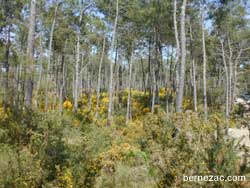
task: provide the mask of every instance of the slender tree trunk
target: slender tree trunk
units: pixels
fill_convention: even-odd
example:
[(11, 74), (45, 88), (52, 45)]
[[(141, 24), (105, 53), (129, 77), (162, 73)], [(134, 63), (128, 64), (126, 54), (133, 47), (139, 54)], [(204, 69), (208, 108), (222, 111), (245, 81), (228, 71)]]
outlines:
[[(21, 60), (19, 64), (18, 65), (18, 71), (17, 75), (18, 73), (17, 78), (18, 76), (17, 83), (17, 94), (16, 99), (17, 97), (16, 101), (17, 105), (17, 109), (21, 109), (18, 107), (21, 107), (20, 100), (20, 96), (22, 92), (22, 82), (21, 80), (23, 68), (24, 56), (25, 55), (21, 55), (21, 59), (20, 57)], [(25, 53), (22, 53), (22, 50), (21, 53), (23, 54)]]
[(155, 72), (154, 65), (152, 65), (152, 69), (153, 79), (153, 90), (152, 94), (151, 109), (151, 113), (154, 113), (155, 109), (155, 98), (156, 96), (155, 95), (156, 91), (155, 93), (156, 89), (156, 83)]
[[(158, 104), (160, 103), (159, 93), (159, 89), (161, 82), (161, 78), (160, 74), (162, 62), (162, 49), (159, 37), (157, 33), (156, 33), (156, 37), (155, 52), (156, 62), (157, 66), (155, 72), (156, 83), (154, 84), (156, 84), (155, 97), (155, 103)], [(155, 31), (157, 32), (157, 30)]]
[(190, 42), (191, 54), (192, 70), (193, 87), (193, 95), (194, 99), (193, 97), (194, 103), (194, 111), (197, 112), (197, 96), (196, 81), (196, 69), (194, 57), (193, 41), (192, 29), (191, 24), (190, 22)]
[(227, 65), (226, 60), (225, 54), (223, 41), (221, 39), (220, 44), (221, 42), (222, 56), (223, 62), (225, 71), (226, 79), (226, 135), (228, 135), (229, 123), (229, 78)]
[(77, 112), (78, 106), (78, 98), (79, 82), (79, 71), (80, 55), (80, 31), (77, 36), (77, 40), (76, 59), (75, 68), (74, 66), (75, 70), (74, 69), (75, 73), (74, 82), (73, 86), (74, 84), (74, 88), (73, 90), (74, 96), (73, 101), (74, 99), (73, 110), (75, 112)]
[(31, 0), (30, 12), (29, 21), (29, 30), (28, 35), (27, 50), (26, 54), (27, 54), (26, 60), (27, 59), (26, 77), (25, 96), (25, 106), (27, 109), (31, 109), (32, 107), (32, 101), (33, 83), (34, 65), (33, 59), (34, 45), (34, 39), (36, 20), (36, 0)]
[(118, 101), (118, 108), (121, 108), (121, 103), (122, 101), (120, 92), (121, 88), (121, 86), (120, 81), (121, 83), (120, 71), (122, 64), (122, 57), (121, 50), (118, 50), (118, 59), (117, 63), (116, 78), (116, 94)]
[(64, 79), (65, 72), (65, 68), (64, 57), (65, 59), (64, 54), (64, 53), (63, 51), (61, 62), (60, 75), (60, 79), (59, 83), (60, 81), (59, 90), (59, 112), (61, 113), (63, 109), (63, 92), (65, 84), (65, 77)]
[(129, 72), (128, 87), (128, 91), (127, 106), (126, 119), (126, 123), (128, 123), (128, 120), (129, 122), (131, 115), (130, 117), (131, 111), (131, 84), (132, 76), (133, 56), (133, 48), (132, 50), (130, 59), (129, 68)]
[(173, 106), (174, 104), (173, 97), (173, 93), (175, 86), (173, 67), (173, 47), (171, 47), (170, 63), (169, 78), (170, 76), (170, 83), (172, 87), (171, 87), (172, 89), (170, 90), (171, 102), (171, 114), (174, 110)]
[(152, 84), (151, 69), (151, 37), (149, 38), (148, 51), (148, 72), (147, 83), (149, 94), (149, 99), (151, 99), (152, 94), (151, 90), (152, 88)]
[(119, 108), (123, 107), (122, 106), (122, 93), (120, 92), (122, 89), (123, 85), (122, 76), (123, 78), (122, 71), (122, 57), (120, 57), (119, 60), (120, 60), (119, 65), (119, 71), (118, 69), (119, 73), (118, 72), (119, 76), (118, 74), (119, 80), (119, 87), (118, 96), (118, 100)]
[(100, 94), (101, 78), (101, 73), (103, 61), (105, 50), (106, 41), (106, 37), (104, 35), (102, 50), (100, 61), (99, 65), (98, 74), (98, 79), (96, 93), (97, 91), (96, 106), (96, 110), (95, 117), (98, 118), (99, 104)]
[[(117, 82), (116, 84), (117, 78), (116, 79), (117, 74), (115, 74), (116, 72), (116, 70), (118, 66), (118, 46), (116, 46), (115, 53), (115, 58), (113, 70), (113, 89), (112, 98), (115, 98), (116, 97), (117, 89), (116, 91), (117, 86)], [(113, 100), (112, 110), (111, 110), (112, 112), (115, 108), (115, 103)], [(118, 40), (115, 41), (117, 41), (116, 43), (118, 44)]]
[(192, 59), (192, 72), (193, 76), (192, 74), (193, 80), (193, 94), (194, 100), (193, 98), (194, 102), (194, 111), (197, 112), (197, 96), (196, 81), (196, 68), (195, 61), (196, 60)]
[(233, 103), (233, 98), (232, 94), (233, 86), (233, 61), (232, 63), (233, 59), (232, 61), (233, 52), (232, 51), (230, 39), (228, 37), (228, 41), (229, 55), (228, 61), (229, 67), (228, 65), (229, 71), (229, 113), (230, 113)]
[[(137, 68), (136, 63), (134, 66), (134, 72), (133, 70), (132, 76), (131, 87), (133, 88), (136, 84), (137, 78), (136, 80)], [(137, 89), (139, 89), (138, 87)]]
[(237, 88), (237, 84), (238, 78), (237, 80), (238, 71), (238, 67), (240, 60), (240, 59), (242, 53), (242, 49), (240, 49), (240, 50), (234, 64), (234, 69), (232, 83), (233, 87), (232, 85), (232, 99), (234, 100), (236, 96), (237, 90), (236, 92)]
[(193, 97), (194, 107), (194, 111), (197, 112), (197, 96), (196, 81), (196, 68), (193, 49), (193, 40), (192, 31), (191, 22), (190, 24), (190, 40), (191, 54), (192, 70), (193, 87)]
[(61, 60), (60, 55), (58, 55), (57, 60), (55, 66), (55, 70), (53, 71), (55, 71), (53, 75), (55, 75), (54, 82), (54, 87), (53, 87), (54, 89), (53, 94), (53, 98), (52, 109), (54, 110), (56, 109), (57, 99), (58, 95), (59, 97), (58, 93), (59, 89), (59, 83), (58, 78), (59, 74), (58, 76), (60, 64), (61, 63), (60, 58)]
[(174, 31), (175, 35), (176, 49), (175, 67), (175, 71), (176, 77), (175, 81), (176, 91), (178, 91), (179, 85), (179, 66), (180, 50), (180, 46), (178, 30), (176, 14), (177, 10), (177, 4), (176, 0), (174, 0), (173, 3), (173, 8), (174, 10), (173, 15)]
[(167, 71), (166, 70), (165, 83), (165, 111), (168, 115), (169, 111), (169, 91), (168, 87), (169, 83), (168, 85)]
[(181, 112), (182, 110), (182, 105), (184, 92), (185, 76), (186, 57), (186, 44), (185, 27), (185, 14), (186, 4), (187, 0), (183, 0), (182, 8), (181, 13), (181, 60), (180, 69), (179, 82), (179, 86), (177, 90), (176, 105), (176, 110), (177, 112)]
[(45, 92), (45, 111), (49, 110), (48, 109), (48, 90), (49, 86), (50, 70), (51, 61), (52, 51), (52, 46), (53, 36), (55, 24), (57, 11), (58, 7), (58, 4), (55, 8), (54, 16), (51, 28), (50, 35), (49, 43), (48, 60), (47, 68), (46, 75), (47, 73), (46, 77)]
[(93, 75), (93, 72), (90, 66), (89, 66), (88, 70), (89, 74), (88, 79), (88, 86), (89, 84), (88, 91), (88, 109), (91, 110), (92, 106), (92, 80), (91, 76)]
[(35, 101), (34, 102), (36, 103), (34, 104), (36, 109), (38, 106), (38, 97), (41, 83), (43, 70), (43, 54), (42, 39), (42, 35), (40, 35), (40, 65), (39, 69), (40, 69), (39, 73), (39, 77), (37, 83), (37, 85), (35, 93), (35, 98), (34, 96)]
[(5, 55), (5, 61), (4, 63), (5, 73), (4, 88), (5, 86), (4, 99), (4, 110), (6, 113), (8, 105), (9, 101), (9, 97), (10, 93), (9, 92), (9, 63), (10, 47), (11, 43), (10, 38), (10, 26), (8, 26), (7, 35), (7, 39)]
[[(111, 122), (112, 115), (113, 99), (113, 61), (110, 61), (110, 73), (109, 90), (109, 103), (108, 110), (107, 125), (109, 126)], [(114, 49), (115, 43), (116, 30), (118, 18), (119, 8), (119, 0), (116, 0), (116, 15), (114, 25), (112, 37), (111, 47), (111, 51), (115, 50)]]
[(78, 101), (79, 93), (78, 95), (79, 87), (79, 71), (80, 55), (80, 44), (81, 28), (83, 9), (81, 9), (80, 12), (79, 22), (77, 34), (77, 38), (76, 53), (76, 60), (74, 70), (75, 68), (74, 73), (75, 74), (74, 78), (73, 87), (74, 85), (73, 92), (73, 110), (76, 114), (78, 107)]
[(63, 107), (63, 101), (64, 99), (63, 94), (65, 86), (65, 74), (66, 66), (64, 62), (64, 54), (62, 57), (62, 66), (61, 64), (62, 68), (62, 75), (61, 75), (62, 77), (60, 82), (61, 82), (60, 86), (59, 97), (59, 112), (62, 113)]
[(206, 68), (207, 64), (206, 49), (205, 36), (204, 19), (204, 8), (202, 8), (201, 18), (202, 34), (202, 42), (203, 58), (203, 91), (204, 113), (204, 117), (206, 121), (207, 119), (208, 114), (207, 109), (207, 95), (206, 78)]
[(65, 76), (66, 70), (65, 57), (65, 53), (67, 45), (68, 39), (66, 39), (64, 47), (61, 58), (60, 70), (59, 81), (59, 110), (60, 114), (62, 114), (63, 108), (64, 93), (65, 87)]
[(79, 73), (80, 55), (80, 44), (81, 28), (82, 20), (84, 11), (86, 11), (92, 4), (91, 2), (90, 4), (83, 8), (81, 8), (80, 13), (78, 29), (77, 34), (77, 38), (76, 55), (75, 72), (75, 77), (73, 85), (74, 85), (73, 94), (73, 111), (76, 112), (77, 112), (78, 106), (79, 88)]
[(146, 91), (146, 85), (145, 76), (145, 72), (144, 67), (143, 60), (141, 57), (141, 62), (142, 76), (142, 87), (145, 95)]

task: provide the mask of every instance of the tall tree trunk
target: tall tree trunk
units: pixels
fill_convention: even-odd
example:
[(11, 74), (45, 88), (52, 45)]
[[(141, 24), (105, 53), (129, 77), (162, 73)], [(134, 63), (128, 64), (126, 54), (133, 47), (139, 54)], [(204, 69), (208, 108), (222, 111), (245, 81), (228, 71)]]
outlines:
[(155, 70), (154, 65), (152, 65), (152, 69), (153, 79), (153, 90), (152, 94), (151, 107), (151, 113), (154, 113), (155, 109), (155, 99), (156, 95), (155, 97), (156, 91), (156, 83)]
[(228, 135), (229, 123), (229, 77), (227, 65), (226, 60), (225, 54), (224, 45), (222, 40), (220, 40), (222, 52), (222, 57), (225, 71), (226, 79), (226, 135)]
[(32, 107), (32, 101), (33, 83), (34, 65), (33, 59), (34, 45), (34, 39), (36, 20), (36, 0), (31, 0), (30, 10), (29, 23), (29, 28), (27, 46), (27, 53), (26, 51), (27, 58), (27, 62), (26, 77), (25, 96), (25, 106), (27, 109), (31, 109)]
[(181, 60), (180, 69), (179, 82), (178, 86), (179, 85), (177, 92), (176, 101), (176, 110), (177, 112), (181, 112), (182, 110), (182, 106), (184, 91), (185, 75), (186, 57), (186, 44), (185, 27), (185, 14), (186, 4), (187, 0), (183, 0), (182, 8), (181, 13)]
[(5, 54), (5, 60), (4, 64), (5, 72), (4, 87), (5, 87), (4, 98), (4, 110), (6, 113), (8, 105), (9, 101), (9, 94), (10, 96), (9, 89), (9, 63), (10, 47), (11, 43), (10, 38), (10, 26), (8, 26), (7, 35), (6, 49)]
[(75, 75), (74, 78), (74, 85), (73, 83), (74, 87), (73, 92), (74, 95), (73, 100), (74, 100), (73, 109), (74, 112), (77, 112), (78, 106), (78, 98), (79, 82), (79, 70), (80, 54), (80, 31), (77, 36), (77, 40), (76, 59), (74, 70)]
[(122, 64), (122, 57), (121, 50), (118, 50), (118, 59), (117, 63), (116, 76), (116, 90), (117, 102), (119, 110), (121, 107), (121, 101), (122, 103), (121, 97), (121, 93), (120, 95), (121, 91), (120, 93), (121, 88), (120, 81), (121, 83), (120, 71)]
[(39, 69), (40, 69), (39, 73), (39, 77), (37, 83), (37, 85), (35, 93), (35, 98), (34, 96), (35, 101), (34, 102), (36, 103), (34, 104), (36, 109), (38, 106), (38, 97), (41, 83), (43, 70), (43, 54), (42, 39), (42, 35), (40, 35), (40, 65)]
[(174, 31), (175, 35), (176, 49), (175, 67), (176, 80), (174, 81), (175, 83), (176, 89), (175, 87), (176, 91), (178, 91), (179, 85), (179, 66), (180, 50), (180, 46), (178, 30), (176, 14), (177, 10), (177, 4), (176, 0), (174, 0), (173, 3), (173, 8), (174, 10), (173, 15)]
[(145, 72), (144, 67), (143, 60), (141, 57), (141, 61), (139, 62), (141, 62), (142, 76), (142, 88), (144, 92), (145, 95), (146, 92), (146, 85), (145, 76)]
[(52, 75), (51, 83), (52, 85), (51, 96), (51, 100), (50, 109), (53, 110), (54, 110), (55, 104), (56, 104), (57, 92), (56, 93), (57, 89), (57, 81), (56, 83), (57, 77), (57, 70), (59, 59), (60, 54), (55, 60), (54, 63), (51, 75)]
[(232, 94), (233, 86), (233, 59), (232, 61), (233, 52), (231, 46), (231, 42), (228, 36), (228, 42), (229, 54), (228, 61), (229, 67), (228, 65), (229, 71), (229, 113), (230, 113), (233, 103), (233, 98)]
[(157, 30), (156, 28), (155, 30), (156, 34), (155, 41), (156, 39), (155, 50), (155, 58), (156, 62), (155, 62), (157, 66), (155, 72), (156, 83), (154, 84), (156, 84), (155, 97), (155, 103), (158, 104), (160, 103), (159, 93), (159, 89), (161, 82), (161, 78), (160, 74), (162, 63), (163, 65), (162, 60), (162, 51), (161, 42), (158, 35)]
[[(166, 68), (165, 73), (165, 78), (164, 82), (165, 88), (165, 111), (168, 115), (169, 111), (169, 84), (168, 75), (168, 71)], [(169, 48), (168, 46), (167, 55), (167, 56), (171, 55), (169, 53)], [(169, 59), (167, 62), (169, 63)]]
[(90, 65), (88, 68), (89, 75), (88, 78), (88, 86), (89, 84), (88, 91), (88, 109), (91, 110), (92, 106), (92, 80), (91, 76), (94, 74), (92, 69)]
[(194, 56), (193, 41), (192, 31), (191, 22), (190, 24), (190, 42), (191, 54), (192, 70), (193, 87), (193, 97), (194, 107), (194, 111), (197, 112), (197, 96), (196, 81), (196, 68)]
[(148, 70), (147, 83), (149, 94), (149, 99), (151, 99), (152, 91), (151, 93), (152, 85), (151, 70), (151, 37), (149, 38), (148, 51)]
[(240, 60), (241, 55), (242, 53), (242, 49), (240, 49), (238, 55), (235, 60), (234, 67), (233, 77), (232, 82), (232, 86), (233, 84), (232, 89), (232, 99), (235, 99), (237, 91), (237, 84), (238, 78), (237, 80), (238, 72), (238, 67)]
[(128, 87), (128, 91), (127, 106), (126, 119), (126, 123), (128, 123), (129, 119), (130, 121), (131, 113), (131, 84), (132, 76), (133, 56), (133, 50), (132, 48), (131, 54), (129, 66), (129, 72)]
[[(109, 126), (111, 122), (112, 115), (113, 99), (113, 61), (110, 61), (110, 72), (109, 89), (109, 103), (108, 110), (107, 125)], [(111, 51), (115, 50), (114, 49), (115, 43), (116, 30), (118, 18), (119, 8), (119, 0), (116, 0), (116, 15), (114, 25), (112, 37), (111, 47)]]
[(201, 19), (202, 35), (202, 42), (203, 58), (203, 91), (204, 113), (204, 117), (206, 121), (207, 119), (207, 96), (206, 79), (206, 68), (207, 64), (206, 51), (205, 36), (204, 19), (204, 8), (202, 8)]
[(80, 54), (80, 44), (81, 28), (82, 20), (84, 11), (85, 11), (92, 5), (90, 2), (90, 4), (83, 8), (81, 8), (80, 13), (78, 29), (77, 34), (77, 38), (76, 53), (76, 57), (75, 70), (75, 77), (73, 87), (74, 85), (73, 94), (73, 111), (76, 112), (77, 112), (78, 106), (79, 88), (79, 72)]
[[(118, 66), (118, 46), (116, 46), (115, 53), (115, 58), (113, 70), (113, 76), (114, 74), (113, 79), (113, 91), (112, 98), (115, 98), (116, 96), (117, 91), (116, 93), (117, 84), (116, 81), (117, 81), (117, 77), (116, 79), (117, 74), (115, 74), (116, 72), (116, 70)], [(114, 108), (115, 110), (115, 104), (113, 101), (112, 110), (112, 112)], [(116, 44), (118, 44), (118, 40), (115, 41), (117, 41)]]
[[(122, 106), (122, 93), (120, 92), (122, 89), (123, 84), (122, 86), (123, 83), (122, 78), (123, 77), (122, 72), (122, 59), (121, 58), (123, 57), (120, 57), (119, 60), (120, 61), (119, 64), (118, 76), (119, 80), (119, 87), (118, 96), (118, 100), (119, 108), (123, 107)], [(120, 52), (119, 54), (121, 54)]]
[(66, 70), (65, 57), (65, 53), (67, 45), (68, 39), (66, 39), (64, 47), (61, 58), (60, 70), (59, 81), (59, 110), (60, 114), (62, 114), (63, 108), (64, 93), (65, 87), (65, 76)]
[(173, 97), (173, 93), (175, 86), (174, 76), (174, 72), (172, 71), (174, 71), (173, 66), (174, 65), (173, 62), (173, 52), (174, 54), (173, 49), (173, 47), (171, 47), (170, 63), (169, 77), (171, 86), (170, 88), (173, 88), (170, 90), (171, 102), (172, 107), (171, 110), (171, 114), (174, 110), (173, 106), (174, 104)]
[(105, 50), (106, 41), (106, 37), (104, 35), (102, 50), (100, 61), (99, 65), (98, 74), (97, 88), (96, 91), (97, 92), (96, 97), (96, 110), (95, 117), (98, 118), (99, 104), (100, 94), (101, 78), (101, 73), (103, 61)]
[(49, 86), (50, 70), (51, 61), (52, 51), (52, 46), (53, 36), (55, 24), (57, 11), (58, 7), (58, 5), (56, 5), (55, 9), (54, 16), (51, 28), (50, 35), (49, 43), (48, 60), (47, 68), (46, 75), (47, 73), (46, 77), (45, 92), (45, 111), (47, 111), (48, 107), (48, 90)]
[(64, 99), (63, 94), (65, 86), (65, 74), (66, 70), (65, 72), (66, 66), (65, 66), (66, 64), (64, 62), (64, 55), (62, 55), (62, 62), (61, 67), (62, 65), (62, 70), (61, 75), (62, 73), (61, 77), (62, 75), (60, 83), (59, 99), (59, 112), (62, 113), (63, 107), (63, 101)]
[(20, 101), (20, 97), (22, 92), (22, 82), (21, 80), (23, 68), (24, 56), (23, 54), (25, 54), (21, 52), (23, 52), (24, 51), (20, 51), (22, 54), (21, 53), (20, 63), (18, 65), (17, 85), (17, 94), (16, 99), (17, 109), (21, 109), (18, 107), (21, 107)]

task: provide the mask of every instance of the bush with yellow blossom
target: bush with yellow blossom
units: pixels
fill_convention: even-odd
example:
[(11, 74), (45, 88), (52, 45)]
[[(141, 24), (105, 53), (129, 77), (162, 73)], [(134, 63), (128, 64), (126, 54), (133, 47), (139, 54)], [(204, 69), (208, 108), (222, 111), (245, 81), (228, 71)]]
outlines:
[(54, 184), (57, 188), (73, 188), (73, 177), (70, 169), (69, 168), (65, 168), (61, 169), (60, 166), (56, 166), (57, 176), (57, 177)]
[(69, 100), (66, 100), (63, 104), (64, 109), (71, 110), (72, 110), (73, 105), (72, 104)]
[(0, 107), (0, 119), (3, 120), (7, 118), (8, 116), (9, 115), (5, 112), (3, 107)]

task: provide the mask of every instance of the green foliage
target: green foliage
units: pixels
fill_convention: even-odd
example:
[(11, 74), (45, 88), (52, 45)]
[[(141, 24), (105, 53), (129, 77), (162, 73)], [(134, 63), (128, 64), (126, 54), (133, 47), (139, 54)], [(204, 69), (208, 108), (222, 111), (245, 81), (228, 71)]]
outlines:
[[(210, 174), (225, 175), (239, 175), (243, 173), (247, 173), (248, 167), (243, 170), (240, 164), (240, 159), (237, 154), (238, 148), (233, 142), (222, 139), (214, 139), (216, 128), (225, 122), (220, 114), (213, 114), (207, 122), (196, 113), (189, 112), (185, 113), (168, 115), (159, 107), (154, 114), (150, 113), (142, 114), (135, 120), (125, 123), (124, 116), (119, 115), (115, 116), (111, 125), (107, 128), (105, 119), (92, 120), (91, 122), (86, 122), (87, 113), (81, 113), (82, 118), (66, 109), (61, 115), (56, 112), (45, 113), (33, 112), (26, 112), (14, 117), (11, 111), (1, 123), (0, 167), (0, 181), (3, 188), (37, 187), (41, 186), (48, 187), (60, 187), (64, 188), (79, 187), (137, 187), (142, 185), (149, 188), (170, 186), (206, 186), (205, 182), (183, 182), (182, 175), (206, 175)], [(230, 185), (225, 182), (209, 182), (209, 185), (217, 187)], [(177, 135), (177, 126), (179, 131)]]

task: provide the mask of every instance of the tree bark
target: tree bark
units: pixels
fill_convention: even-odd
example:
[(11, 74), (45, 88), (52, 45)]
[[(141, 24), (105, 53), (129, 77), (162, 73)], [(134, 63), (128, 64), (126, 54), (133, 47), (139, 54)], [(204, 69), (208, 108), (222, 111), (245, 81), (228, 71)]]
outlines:
[(197, 112), (197, 96), (196, 81), (196, 68), (194, 56), (193, 41), (192, 31), (191, 22), (190, 25), (190, 40), (191, 56), (192, 68), (192, 72), (193, 88), (193, 97), (194, 107), (194, 111)]
[(181, 13), (181, 60), (180, 69), (179, 82), (179, 86), (177, 90), (176, 105), (176, 111), (178, 112), (182, 112), (182, 106), (184, 91), (185, 75), (186, 57), (186, 44), (185, 27), (185, 14), (186, 4), (187, 0), (183, 0), (182, 8)]
[(225, 71), (226, 79), (226, 102), (225, 100), (226, 104), (226, 135), (228, 135), (229, 123), (229, 78), (227, 65), (225, 55), (224, 45), (222, 40), (220, 40), (222, 53), (222, 57)]
[(81, 8), (80, 13), (78, 29), (77, 34), (77, 38), (76, 53), (76, 57), (75, 70), (75, 77), (74, 81), (73, 98), (73, 112), (77, 112), (78, 106), (79, 88), (79, 72), (80, 54), (80, 42), (81, 30), (81, 26), (82, 22), (83, 14), (92, 4), (91, 2), (90, 4), (83, 8)]
[(36, 0), (31, 0), (30, 12), (29, 21), (29, 29), (28, 36), (26, 56), (27, 60), (26, 77), (25, 98), (25, 106), (27, 109), (31, 109), (32, 107), (32, 101), (33, 83), (34, 65), (33, 59), (34, 45), (34, 39), (36, 20)]
[(238, 55), (235, 60), (234, 67), (233, 77), (232, 82), (232, 86), (233, 84), (232, 89), (232, 99), (234, 100), (236, 96), (237, 90), (236, 92), (237, 88), (238, 74), (238, 67), (240, 60), (241, 55), (242, 53), (242, 49), (240, 49)]
[(155, 99), (156, 95), (155, 97), (156, 91), (156, 85), (155, 70), (154, 65), (152, 65), (152, 69), (153, 79), (153, 90), (152, 94), (151, 109), (151, 113), (154, 113), (155, 109)]
[(133, 48), (132, 50), (130, 59), (129, 68), (129, 72), (128, 87), (128, 92), (127, 105), (126, 120), (126, 125), (130, 119), (131, 115), (131, 84), (132, 76), (133, 56)]
[(205, 36), (204, 19), (204, 8), (202, 8), (201, 19), (202, 35), (202, 42), (203, 58), (203, 91), (204, 113), (204, 117), (206, 121), (207, 119), (208, 114), (207, 109), (207, 95), (206, 78), (206, 68), (207, 64), (206, 49)]
[(99, 65), (98, 74), (97, 88), (96, 91), (97, 92), (96, 97), (96, 110), (95, 117), (98, 118), (99, 104), (100, 94), (101, 78), (101, 73), (103, 61), (105, 50), (106, 41), (106, 37), (104, 35), (103, 42), (102, 51)]
[(175, 35), (176, 49), (175, 67), (175, 72), (176, 76), (175, 83), (176, 88), (173, 88), (177, 90), (175, 91), (178, 91), (179, 85), (179, 65), (180, 51), (180, 47), (179, 36), (177, 22), (176, 14), (177, 10), (176, 11), (177, 7), (177, 3), (176, 0), (174, 0), (173, 3), (174, 10), (173, 14), (174, 30)]
[[(112, 115), (113, 99), (113, 61), (110, 61), (110, 73), (109, 77), (110, 75), (109, 88), (109, 103), (108, 110), (107, 125), (109, 126), (111, 122)], [(119, 8), (119, 0), (116, 0), (116, 14), (113, 30), (111, 46), (111, 51), (115, 50), (114, 49), (115, 42), (116, 30), (118, 18)]]
[(233, 54), (231, 46), (231, 42), (228, 36), (228, 42), (229, 54), (228, 61), (229, 67), (228, 65), (229, 71), (229, 113), (230, 113), (233, 103), (233, 98), (232, 94), (233, 86), (233, 62), (232, 58)]
[(9, 94), (10, 96), (9, 89), (9, 63), (10, 47), (11, 43), (10, 38), (10, 26), (8, 26), (7, 35), (6, 45), (5, 58), (4, 66), (5, 70), (5, 74), (4, 85), (5, 89), (4, 96), (4, 111), (7, 112), (8, 105), (9, 101)]
[(47, 73), (46, 77), (45, 92), (45, 111), (49, 110), (48, 109), (48, 89), (49, 85), (50, 71), (51, 58), (52, 54), (52, 46), (53, 36), (55, 24), (57, 11), (58, 5), (56, 5), (55, 9), (54, 16), (51, 28), (50, 35), (49, 43), (48, 60), (47, 68), (46, 75)]
[(39, 69), (40, 67), (38, 82), (37, 80), (37, 85), (35, 93), (35, 102), (34, 100), (35, 104), (34, 103), (36, 109), (38, 106), (38, 97), (41, 83), (43, 70), (43, 54), (42, 39), (42, 35), (40, 35), (40, 65)]
[(119, 65), (118, 74), (119, 84), (118, 99), (118, 104), (120, 109), (122, 106), (122, 93), (119, 91), (122, 90), (123, 85), (123, 82), (122, 77), (123, 79), (122, 71), (123, 67), (122, 69), (122, 57), (120, 57), (119, 60)]
[(141, 61), (139, 62), (141, 62), (142, 76), (142, 88), (144, 92), (145, 95), (146, 91), (146, 87), (145, 74), (143, 62), (143, 60), (141, 57)]
[[(148, 51), (148, 72), (147, 79), (147, 83), (149, 94), (149, 99), (151, 99), (152, 94), (151, 89), (152, 91), (152, 81), (151, 66), (151, 37), (149, 38)], [(151, 105), (151, 103), (148, 104)]]

